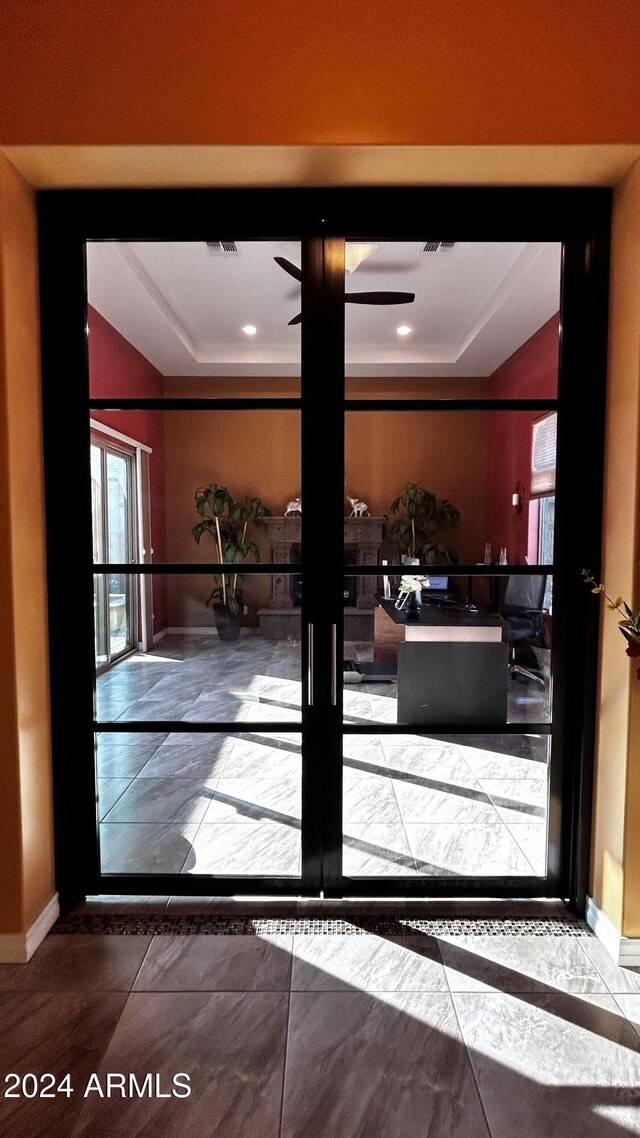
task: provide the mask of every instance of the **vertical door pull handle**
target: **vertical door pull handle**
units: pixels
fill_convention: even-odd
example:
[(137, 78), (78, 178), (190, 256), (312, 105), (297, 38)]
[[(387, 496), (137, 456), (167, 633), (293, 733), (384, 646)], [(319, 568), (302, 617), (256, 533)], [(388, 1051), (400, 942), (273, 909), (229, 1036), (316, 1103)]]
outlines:
[(314, 697), (314, 628), (313, 623), (309, 623), (308, 628), (308, 705), (313, 707)]
[(332, 706), (337, 706), (337, 627), (335, 623), (332, 626), (332, 643), (331, 647), (332, 659), (331, 698)]

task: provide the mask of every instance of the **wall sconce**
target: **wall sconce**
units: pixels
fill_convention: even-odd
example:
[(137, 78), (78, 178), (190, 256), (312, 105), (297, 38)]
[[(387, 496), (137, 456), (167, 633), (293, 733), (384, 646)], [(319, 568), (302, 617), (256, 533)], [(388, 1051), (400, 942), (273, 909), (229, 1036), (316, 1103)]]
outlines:
[(525, 492), (523, 484), (518, 480), (516, 483), (515, 489), (512, 495), (512, 505), (517, 514), (522, 513), (523, 503), (523, 499)]

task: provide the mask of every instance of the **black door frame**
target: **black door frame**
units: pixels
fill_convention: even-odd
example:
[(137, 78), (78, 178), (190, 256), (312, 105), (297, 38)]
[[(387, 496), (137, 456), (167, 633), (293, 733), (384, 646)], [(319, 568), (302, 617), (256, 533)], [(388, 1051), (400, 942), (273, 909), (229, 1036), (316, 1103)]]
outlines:
[[(595, 189), (466, 189), (442, 188), (292, 190), (44, 191), (39, 196), (45, 474), (57, 874), (62, 905), (68, 906), (87, 893), (245, 893), (355, 895), (562, 896), (579, 912), (584, 908), (588, 876), (598, 631), (597, 609), (579, 578), (583, 565), (599, 571), (604, 438), (610, 191)], [(555, 240), (563, 243), (560, 368), (557, 401), (490, 401), (492, 410), (558, 409), (556, 544), (554, 558), (554, 760), (550, 793), (548, 878), (371, 878), (347, 881), (341, 877), (341, 781), (342, 685), (331, 683), (336, 644), (342, 645), (344, 426), (344, 236), (366, 240)], [(303, 778), (303, 879), (193, 877), (186, 875), (100, 876), (98, 863), (95, 771), (78, 756), (93, 754), (95, 690), (93, 669), (92, 574), (106, 568), (91, 564), (91, 511), (87, 463), (91, 409), (181, 409), (187, 402), (190, 409), (299, 408), (302, 416), (303, 572), (302, 652), (305, 662), (310, 648), (308, 630), (313, 625), (314, 690), (310, 705), (306, 667), (303, 671), (303, 730), (307, 744)], [(89, 400), (85, 335), (86, 301), (85, 240), (202, 240), (208, 237), (251, 240), (290, 239), (303, 242), (302, 386), (300, 399)], [(233, 731), (238, 724), (100, 723), (110, 731)], [(392, 404), (394, 410), (484, 410), (480, 400), (418, 400)], [(77, 613), (75, 651), (69, 658), (65, 607), (58, 602), (72, 580)], [(214, 563), (136, 565), (139, 573), (198, 573), (216, 571)], [(579, 433), (588, 459), (575, 478), (569, 464), (569, 443)], [(523, 725), (465, 725), (464, 734), (521, 733)], [(390, 410), (389, 401), (349, 400), (349, 410)], [(443, 723), (411, 734), (460, 734), (459, 725)], [(370, 734), (404, 733), (407, 727), (371, 725)], [(242, 571), (284, 572), (291, 567), (263, 564)], [(292, 724), (252, 724), (258, 730), (292, 729)], [(67, 510), (64, 495), (73, 486), (75, 510)], [(457, 572), (484, 575), (478, 566), (459, 566)], [(56, 442), (64, 430), (63, 458)], [(344, 734), (370, 730), (345, 726)]]

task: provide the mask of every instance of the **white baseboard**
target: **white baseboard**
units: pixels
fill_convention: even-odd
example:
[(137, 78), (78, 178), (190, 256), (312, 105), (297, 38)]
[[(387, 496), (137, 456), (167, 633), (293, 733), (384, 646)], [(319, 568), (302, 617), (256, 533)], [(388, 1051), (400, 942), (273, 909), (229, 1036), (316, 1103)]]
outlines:
[(640, 966), (640, 937), (629, 937), (623, 936), (610, 919), (598, 906), (592, 897), (588, 897), (585, 916), (586, 922), (609, 953), (615, 963), (624, 967), (635, 967)]
[(56, 892), (26, 933), (0, 935), (0, 963), (27, 963), (40, 945), (60, 914), (58, 895)]
[(169, 629), (165, 627), (165, 628), (159, 631), (153, 635), (153, 646), (159, 643), (165, 639), (169, 632)]

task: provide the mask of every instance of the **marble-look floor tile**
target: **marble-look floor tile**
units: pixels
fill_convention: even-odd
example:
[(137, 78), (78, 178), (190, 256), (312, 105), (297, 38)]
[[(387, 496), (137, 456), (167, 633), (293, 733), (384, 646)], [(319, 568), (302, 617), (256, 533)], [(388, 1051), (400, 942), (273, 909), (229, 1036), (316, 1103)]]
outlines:
[(170, 1090), (175, 1072), (188, 1073), (192, 1092), (189, 1098), (92, 1099), (85, 1102), (72, 1138), (111, 1138), (115, 1135), (129, 1135), (133, 1138), (184, 1138), (188, 1134), (216, 1135), (220, 1138), (278, 1138), (285, 1046), (288, 996), (284, 993), (263, 992), (219, 993), (182, 992), (178, 993), (132, 993), (97, 1073), (102, 1080), (107, 1072), (132, 1072), (140, 1082), (149, 1071), (159, 1074), (163, 1091)]
[(573, 993), (607, 992), (606, 985), (585, 952), (582, 938), (557, 936), (447, 935), (438, 938), (450, 989), (455, 992), (475, 991), (536, 992), (543, 993), (547, 989)]
[[(13, 992), (0, 994), (0, 1067), (2, 1086), (0, 1097), (0, 1133), (12, 1138), (67, 1138), (81, 1109), (83, 1091), (90, 1076), (100, 1063), (127, 999), (127, 994), (110, 992), (61, 994)], [(68, 1071), (74, 1092), (69, 1098), (62, 1094), (49, 1099), (5, 1098), (4, 1093), (9, 1087), (3, 1080), (8, 1072), (14, 1072), (21, 1077), (31, 1072), (39, 1076), (46, 1072), (56, 1073), (56, 1086)]]
[(294, 961), (291, 986), (293, 991), (428, 991), (435, 992), (448, 990), (437, 941), (428, 936), (391, 937), (299, 934), (293, 938)]
[(214, 724), (218, 722), (243, 723), (249, 716), (249, 709), (252, 705), (244, 701), (235, 699), (228, 702), (220, 702), (209, 700), (204, 700), (186, 705), (181, 713), (170, 718), (182, 719), (184, 723), (209, 723)]
[(343, 767), (346, 774), (353, 778), (362, 778), (369, 779), (386, 773), (387, 767), (385, 756), (381, 744), (364, 744), (356, 746), (350, 745), (346, 736), (343, 748)]
[(420, 779), (426, 780), (426, 785), (433, 781), (444, 782), (464, 786), (477, 786), (477, 781), (464, 760), (453, 749), (440, 746), (431, 747), (401, 746), (393, 746), (382, 743), (388, 766), (393, 776), (405, 781), (414, 780), (416, 785), (420, 785)]
[(351, 823), (345, 833), (343, 849), (343, 871), (346, 876), (415, 876), (416, 872), (414, 860), (411, 854), (403, 826), (397, 824), (375, 823)]
[(290, 820), (301, 824), (301, 778), (267, 778), (259, 777), (254, 779), (221, 777), (217, 782), (210, 795), (206, 814), (203, 820), (207, 823), (228, 822), (244, 823), (258, 820), (283, 821)]
[[(161, 745), (139, 772), (141, 778), (217, 779), (222, 773), (237, 741), (234, 737), (223, 735), (216, 738), (208, 735), (194, 734), (189, 742), (175, 743), (167, 742)], [(168, 737), (174, 740), (177, 735), (173, 734)]]
[(134, 985), (135, 991), (288, 991), (290, 986), (293, 934), (275, 935), (259, 936), (246, 935), (210, 936), (159, 936), (155, 937)]
[(179, 873), (192, 867), (195, 862), (193, 840), (198, 828), (198, 824), (186, 823), (111, 823), (106, 822), (100, 825), (100, 855), (102, 872), (109, 874), (148, 873)]
[(249, 722), (256, 722), (275, 723), (279, 722), (297, 724), (301, 723), (301, 709), (297, 707), (291, 707), (283, 703), (265, 702), (261, 700), (260, 702), (249, 703), (245, 705), (248, 710), (244, 718)]
[(97, 745), (100, 753), (108, 754), (112, 748), (119, 748), (123, 746), (135, 746), (139, 751), (147, 750), (148, 756), (167, 739), (167, 733), (161, 732), (127, 731), (108, 732), (104, 731), (97, 734)]
[(194, 780), (183, 778), (170, 778), (154, 779), (146, 777), (134, 780), (106, 817), (107, 823), (151, 823), (174, 822), (199, 823), (204, 818), (216, 780)]
[(509, 780), (524, 779), (539, 779), (545, 776), (546, 770), (545, 764), (532, 757), (524, 757), (512, 754), (507, 750), (503, 753), (476, 746), (458, 745), (458, 749), (475, 777), (480, 780), (491, 779), (505, 779)]
[(148, 702), (138, 699), (130, 704), (126, 711), (116, 718), (121, 722), (178, 720), (185, 718), (187, 712), (192, 705), (193, 700), (161, 701), (154, 701), (151, 711)]
[(406, 1138), (407, 1134), (427, 1138), (489, 1138), (467, 1054), (462, 1044), (450, 996), (440, 993), (296, 992), (292, 993), (283, 1107), (282, 1138)]
[(96, 716), (99, 721), (104, 722), (115, 722), (125, 713), (132, 703), (135, 697), (131, 695), (106, 695), (97, 693), (96, 698)]
[(618, 994), (614, 998), (625, 1017), (632, 1025), (640, 1037), (640, 990), (634, 994)]
[(276, 778), (291, 778), (301, 780), (301, 757), (299, 751), (291, 751), (281, 746), (271, 745), (262, 741), (251, 741), (241, 738), (237, 742), (230, 756), (224, 771), (224, 777), (237, 779)]
[(382, 823), (400, 825), (401, 819), (399, 807), (390, 781), (384, 777), (371, 778), (353, 777), (349, 768), (345, 768), (343, 799), (343, 816), (345, 828), (354, 823)]
[(393, 786), (404, 823), (460, 822), (496, 823), (500, 820), (489, 797), (478, 785), (472, 786), (456, 785), (437, 778), (427, 778), (423, 776), (421, 781), (394, 779)]
[(99, 778), (98, 785), (99, 819), (103, 820), (105, 816), (111, 809), (131, 783), (131, 778)]
[(137, 776), (160, 745), (153, 743), (138, 745), (110, 745), (108, 749), (99, 744), (97, 765), (99, 778), (120, 778), (131, 779)]
[(492, 1138), (540, 1138), (541, 1134), (574, 1138), (617, 1138), (640, 1133), (640, 1038), (621, 1014), (612, 996), (529, 995), (526, 1000), (512, 994), (454, 994), (453, 998), (464, 1040), (468, 1047)]
[(614, 963), (609, 953), (601, 942), (595, 936), (587, 938), (582, 942), (586, 953), (597, 969), (611, 993), (616, 994), (640, 994), (640, 967), (622, 967)]
[(515, 824), (543, 822), (546, 817), (548, 790), (547, 779), (528, 778), (511, 780), (505, 779), (481, 779), (481, 787), (491, 799), (502, 821)]
[(151, 938), (146, 936), (112, 936), (84, 935), (80, 936), (49, 934), (27, 964), (0, 965), (0, 991), (88, 992), (129, 991), (151, 942)]
[(546, 872), (547, 858), (547, 828), (546, 823), (508, 823), (508, 829), (529, 862), (536, 876), (544, 876)]
[(182, 871), (194, 874), (242, 875), (246, 876), (271, 875), (298, 876), (300, 871), (300, 830), (277, 822), (249, 822), (241, 826), (235, 823), (201, 824), (193, 840), (193, 856)]
[(406, 823), (405, 827), (410, 848), (420, 874), (455, 876), (531, 876), (533, 872), (531, 865), (504, 824), (473, 824), (437, 823), (430, 825), (421, 825)]

